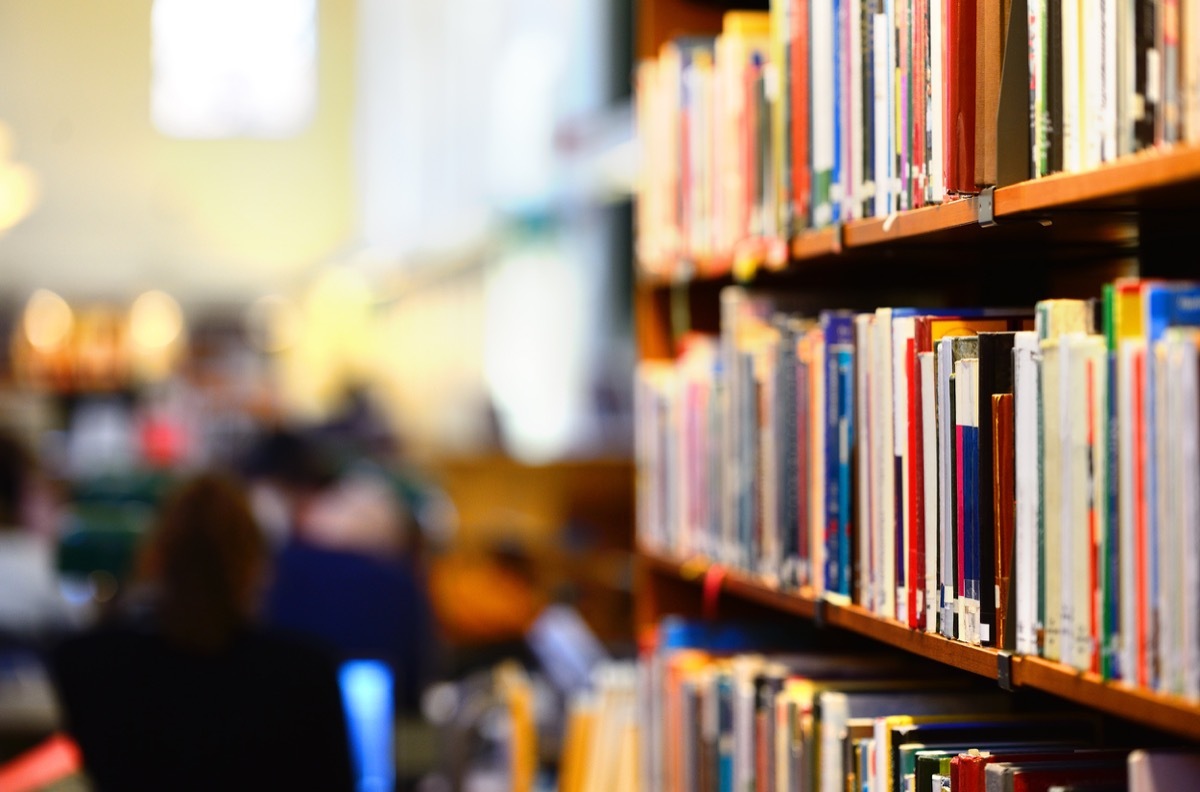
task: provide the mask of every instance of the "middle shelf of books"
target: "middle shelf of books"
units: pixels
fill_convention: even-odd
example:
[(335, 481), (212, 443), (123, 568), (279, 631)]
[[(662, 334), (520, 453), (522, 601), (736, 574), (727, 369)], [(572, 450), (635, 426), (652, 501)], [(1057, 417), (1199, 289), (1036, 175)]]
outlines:
[[(863, 636), (1011, 685), (1032, 687), (1200, 740), (1200, 409), (1200, 283), (1126, 275), (1103, 284), (1100, 298), (1047, 297), (1026, 307), (937, 306), (821, 307), (828, 293), (721, 285), (716, 329), (693, 328), (679, 338), (675, 357), (641, 359), (637, 376), (637, 500), (643, 610), (651, 620), (689, 599), (694, 613), (717, 591)], [(655, 590), (695, 578), (694, 593), (672, 603), (655, 601)]]

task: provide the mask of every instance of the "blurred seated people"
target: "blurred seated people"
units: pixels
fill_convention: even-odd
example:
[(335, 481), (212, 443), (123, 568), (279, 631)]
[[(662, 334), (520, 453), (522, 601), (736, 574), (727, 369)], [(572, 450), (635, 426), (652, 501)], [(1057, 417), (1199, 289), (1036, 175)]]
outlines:
[(318, 789), (332, 792), (354, 789), (353, 763), (336, 657), (318, 642), (261, 625), (256, 616), (269, 565), (269, 553), (240, 481), (217, 471), (194, 474), (182, 482), (164, 502), (139, 556), (139, 585), (125, 591), (113, 613), (94, 629), (64, 639), (51, 653), (51, 672), (64, 714), (64, 728), (80, 747), (86, 774), (97, 791)]
[(393, 672), (397, 714), (418, 713), (421, 693), (434, 676), (440, 643), (434, 627), (423, 577), (410, 551), (415, 524), (388, 480), (371, 464), (346, 464), (339, 470), (316, 438), (283, 430), (266, 441), (266, 453), (259, 452), (249, 470), (253, 477), (274, 482), (274, 491), (283, 494), (288, 529), (274, 559), (274, 573), (266, 599), (265, 617), (273, 625), (314, 635), (332, 644), (343, 659), (373, 659), (385, 661)]
[(74, 605), (63, 595), (56, 563), (57, 540), (53, 500), (50, 491), (50, 484), (29, 445), (13, 432), (0, 428), (0, 645), (39, 649), (51, 640), (82, 625), (90, 613), (84, 605)]

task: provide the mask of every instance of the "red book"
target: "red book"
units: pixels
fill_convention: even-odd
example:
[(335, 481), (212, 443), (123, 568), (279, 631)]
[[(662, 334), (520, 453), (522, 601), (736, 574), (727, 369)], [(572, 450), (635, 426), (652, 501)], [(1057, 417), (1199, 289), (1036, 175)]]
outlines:
[(944, 121), (946, 190), (948, 194), (969, 194), (977, 191), (974, 179), (975, 165), (976, 85), (976, 33), (977, 17), (976, 0), (948, 0), (945, 20), (947, 85)]
[(809, 215), (811, 208), (811, 181), (809, 139), (810, 52), (809, 47), (809, 0), (790, 0), (789, 80), (791, 117), (790, 124), (792, 163), (792, 188), (793, 214), (797, 224), (794, 231), (809, 225)]

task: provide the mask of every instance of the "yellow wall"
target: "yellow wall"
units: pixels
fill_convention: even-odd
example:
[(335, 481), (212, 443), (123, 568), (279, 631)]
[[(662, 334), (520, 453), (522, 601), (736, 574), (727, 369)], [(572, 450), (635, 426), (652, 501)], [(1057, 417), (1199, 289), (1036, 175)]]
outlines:
[(150, 123), (150, 0), (3, 0), (0, 4), (0, 118), (13, 132), (11, 159), (33, 166), (40, 179), (40, 203), (25, 221), (0, 238), (0, 290), (11, 293), (46, 284), (70, 297), (123, 296), (138, 288), (156, 286), (194, 296), (236, 298), (305, 281), (317, 265), (342, 252), (355, 231), (351, 129), (354, 87), (354, 0), (321, 0), (318, 40), (319, 78), (316, 116), (310, 128), (292, 140), (173, 141), (157, 133)]

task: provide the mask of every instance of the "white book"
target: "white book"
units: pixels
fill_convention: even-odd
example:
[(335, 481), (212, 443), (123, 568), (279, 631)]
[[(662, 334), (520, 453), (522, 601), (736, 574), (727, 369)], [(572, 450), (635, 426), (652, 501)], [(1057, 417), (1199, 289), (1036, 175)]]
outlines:
[(1107, 386), (1107, 345), (1104, 337), (1096, 334), (1079, 334), (1065, 337), (1064, 351), (1068, 359), (1068, 451), (1066, 463), (1070, 484), (1068, 499), (1072, 576), (1067, 579), (1073, 583), (1071, 599), (1074, 609), (1070, 664), (1078, 669), (1099, 671), (1097, 647), (1103, 637), (1102, 570), (1098, 565), (1104, 562), (1104, 516), (1107, 506), (1103, 499), (1106, 492), (1105, 472), (1107, 425), (1105, 410)]
[(1178, 453), (1172, 463), (1180, 475), (1174, 491), (1178, 494), (1178, 524), (1181, 528), (1180, 556), (1182, 567), (1180, 614), (1183, 678), (1180, 693), (1193, 700), (1200, 697), (1200, 621), (1193, 617), (1200, 609), (1200, 532), (1194, 529), (1200, 525), (1200, 418), (1195, 407), (1200, 403), (1200, 344), (1194, 331), (1175, 335), (1168, 331), (1171, 378), (1172, 417), (1169, 421), (1175, 429)]
[(1137, 413), (1139, 378), (1134, 375), (1144, 363), (1145, 341), (1139, 337), (1118, 339), (1117, 348), (1116, 396), (1117, 402), (1118, 503), (1119, 539), (1121, 551), (1120, 570), (1121, 611), (1120, 620), (1120, 676), (1127, 681), (1137, 685), (1140, 649), (1145, 624), (1139, 609), (1139, 582), (1143, 580), (1138, 563), (1138, 525), (1139, 513), (1136, 496), (1140, 475), (1137, 460), (1140, 445)]
[(1029, 73), (1030, 77), (1031, 163), (1030, 174), (1034, 179), (1046, 175), (1044, 168), (1047, 117), (1045, 113), (1047, 91), (1045, 70), (1043, 68), (1043, 60), (1045, 56), (1045, 33), (1044, 26), (1046, 17), (1045, 0), (1028, 0)]
[(737, 354), (735, 342), (739, 315), (745, 310), (744, 305), (747, 300), (745, 290), (739, 286), (726, 286), (720, 291), (721, 367), (724, 373), (726, 385), (722, 393), (722, 415), (721, 458), (725, 461), (723, 481), (724, 489), (722, 500), (720, 554), (717, 560), (728, 561), (736, 553), (738, 545), (737, 534), (738, 502), (743, 471), (737, 461), (739, 450), (739, 378), (737, 374)]
[(924, 593), (925, 631), (931, 633), (937, 632), (938, 574), (938, 463), (935, 365), (934, 352), (924, 351), (917, 354), (920, 376), (922, 422), (922, 456), (924, 513), (925, 561), (924, 573), (925, 577)]
[[(1096, 168), (1102, 162), (1104, 129), (1103, 122), (1105, 113), (1103, 24), (1107, 0), (1089, 0), (1088, 13), (1080, 13), (1077, 9), (1080, 35), (1079, 48), (1080, 67), (1079, 72), (1081, 99), (1079, 114), (1081, 136), (1080, 168), (1088, 170)], [(1064, 74), (1069, 61), (1064, 58)]]
[(945, 61), (942, 0), (930, 0), (930, 89), (927, 118), (931, 141), (931, 147), (928, 168), (929, 197), (932, 203), (941, 203), (945, 198), (944, 153), (944, 139)]
[[(1154, 344), (1153, 364), (1155, 369), (1155, 424), (1158, 483), (1157, 489), (1159, 542), (1159, 572), (1158, 603), (1159, 623), (1158, 650), (1160, 671), (1158, 688), (1161, 692), (1177, 695), (1182, 694), (1182, 621), (1185, 617), (1182, 611), (1183, 573), (1182, 549), (1184, 545), (1181, 515), (1176, 507), (1178, 491), (1183, 479), (1177, 452), (1181, 449), (1179, 434), (1181, 426), (1173, 420), (1170, 376), (1165, 337)], [(1193, 611), (1185, 616), (1194, 620), (1197, 613)]]
[(755, 714), (756, 702), (755, 675), (763, 668), (764, 658), (759, 655), (737, 655), (732, 660), (733, 708), (733, 751), (732, 772), (735, 790), (752, 788), (755, 770), (756, 721)]
[(1039, 609), (1039, 558), (1041, 551), (1038, 533), (1040, 506), (1040, 454), (1038, 365), (1040, 357), (1036, 333), (1032, 331), (1018, 331), (1014, 337), (1014, 381), (1015, 555), (1013, 569), (1015, 584), (1016, 651), (1021, 654), (1038, 655)]
[(872, 544), (875, 528), (874, 494), (876, 485), (871, 453), (873, 430), (870, 409), (873, 397), (874, 361), (872, 346), (874, 313), (860, 313), (855, 316), (855, 385), (857, 397), (855, 401), (855, 419), (857, 426), (859, 452), (856, 461), (857, 488), (856, 493), (855, 545), (858, 564), (858, 578), (852, 584), (857, 600), (866, 610), (875, 610), (871, 572), (874, 553)]
[(1077, 172), (1083, 168), (1083, 148), (1085, 125), (1081, 105), (1083, 94), (1080, 77), (1081, 43), (1078, 0), (1061, 0), (1061, 35), (1060, 46), (1061, 56), (1063, 147), (1063, 171), (1068, 173)]
[(876, 510), (878, 514), (878, 553), (876, 571), (878, 588), (876, 613), (889, 618), (896, 617), (896, 523), (894, 442), (893, 433), (894, 390), (892, 344), (892, 307), (876, 308), (876, 320), (874, 326), (876, 376), (873, 383), (876, 398), (873, 404), (875, 437), (874, 457), (877, 468)]
[(1190, 143), (1200, 141), (1200, 0), (1180, 0), (1181, 25), (1180, 36), (1180, 60), (1183, 71), (1181, 76), (1182, 92), (1182, 103), (1183, 141)]
[(1137, 56), (1135, 42), (1135, 4), (1122, 2), (1116, 4), (1116, 16), (1115, 27), (1117, 39), (1116, 50), (1117, 64), (1116, 69), (1117, 75), (1116, 102), (1118, 118), (1118, 155), (1125, 155), (1135, 152), (1137, 144), (1134, 132), (1135, 115), (1140, 109), (1135, 101), (1135, 81)]
[(865, 199), (864, 170), (864, 143), (863, 134), (864, 114), (862, 30), (863, 21), (861, 7), (863, 0), (841, 0), (848, 23), (847, 42), (848, 61), (844, 104), (848, 110), (848, 127), (843, 129), (843, 135), (848, 141), (848, 156), (843, 166), (846, 171), (847, 194), (842, 216), (846, 220), (858, 218), (863, 215), (863, 203)]
[(776, 438), (780, 435), (776, 408), (777, 360), (780, 343), (780, 336), (777, 327), (764, 323), (759, 330), (759, 336), (754, 343), (755, 377), (759, 394), (757, 401), (760, 410), (758, 430), (759, 436), (758, 485), (759, 501), (757, 510), (759, 538), (758, 557), (751, 560), (752, 568), (769, 584), (777, 584), (781, 560), (777, 488), (780, 482)]
[(937, 392), (936, 398), (938, 450), (938, 522), (939, 540), (938, 545), (939, 567), (938, 579), (940, 588), (939, 605), (939, 631), (944, 637), (954, 638), (954, 615), (956, 611), (955, 543), (954, 502), (953, 441), (954, 433), (951, 404), (951, 378), (953, 371), (952, 337), (946, 336), (936, 343), (935, 373)]
[(1120, 154), (1118, 125), (1119, 121), (1118, 101), (1119, 75), (1119, 60), (1118, 51), (1119, 41), (1117, 0), (1102, 0), (1101, 9), (1102, 75), (1101, 82), (1102, 110), (1100, 122), (1102, 126), (1101, 143), (1101, 161), (1111, 161)]
[(1167, 749), (1136, 749), (1131, 752), (1127, 761), (1128, 773), (1128, 792), (1175, 792), (1179, 790), (1191, 788), (1200, 774), (1200, 752), (1183, 749)]
[(891, 193), (890, 120), (888, 94), (892, 75), (890, 55), (891, 32), (886, 14), (876, 14), (874, 18), (873, 41), (873, 88), (874, 138), (873, 142), (874, 164), (875, 217), (885, 217), (893, 211), (893, 197)]
[[(834, 118), (837, 108), (835, 93), (835, 26), (833, 0), (810, 0), (810, 99), (811, 109), (810, 113), (811, 155), (814, 186), (820, 174), (830, 175), (833, 171), (836, 148), (839, 144), (834, 135)], [(833, 218), (831, 204), (822, 202), (813, 207), (815, 225), (819, 227), (830, 223)]]
[[(913, 316), (899, 316), (892, 319), (892, 338), (891, 342), (893, 397), (892, 401), (893, 481), (899, 485), (900, 503), (895, 503), (894, 520), (896, 563), (896, 611), (893, 618), (908, 624), (908, 598), (914, 571), (909, 566), (911, 533), (909, 523), (911, 505), (908, 432), (909, 416), (908, 351), (915, 335), (915, 322)], [(896, 475), (901, 479), (895, 482)]]
[(1041, 369), (1039, 374), (1042, 410), (1042, 533), (1045, 558), (1044, 627), (1043, 656), (1054, 661), (1061, 660), (1062, 590), (1062, 513), (1062, 414), (1060, 392), (1061, 371), (1059, 338), (1048, 338), (1041, 341)]

